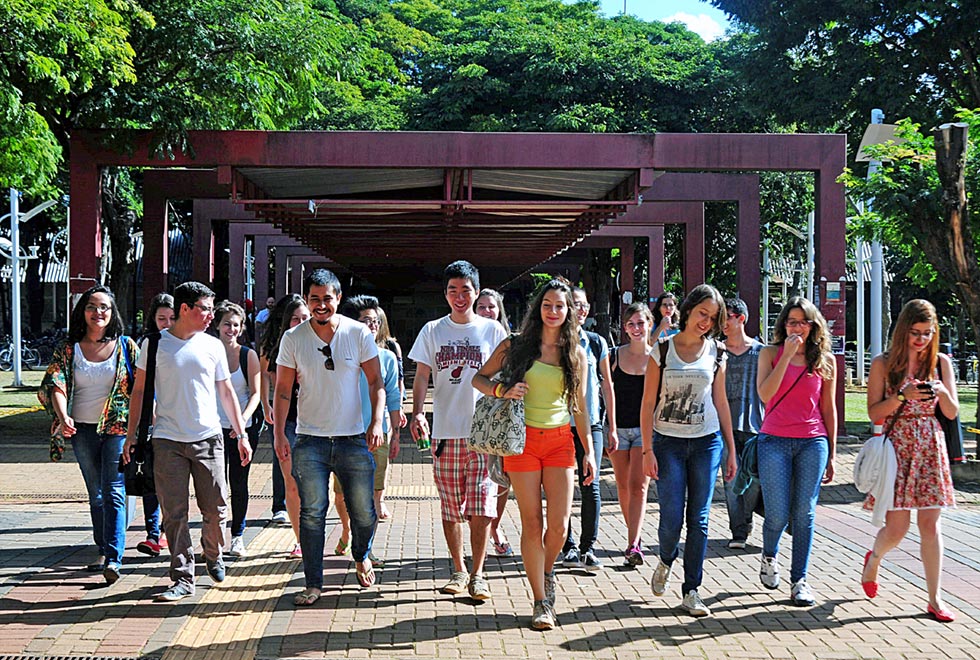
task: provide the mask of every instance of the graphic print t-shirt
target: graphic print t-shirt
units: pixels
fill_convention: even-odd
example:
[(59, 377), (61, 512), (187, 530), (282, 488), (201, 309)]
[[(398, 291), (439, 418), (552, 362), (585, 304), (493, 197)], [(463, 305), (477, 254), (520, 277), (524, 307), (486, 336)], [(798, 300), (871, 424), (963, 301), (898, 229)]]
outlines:
[[(676, 353), (673, 338), (669, 342), (665, 365), (660, 365), (663, 370), (662, 393), (655, 411), (654, 428), (656, 432), (673, 437), (695, 438), (711, 434), (720, 430), (718, 414), (712, 399), (712, 389), (717, 348), (715, 341), (706, 340), (697, 358), (692, 363), (684, 362)], [(659, 365), (661, 352), (656, 349), (650, 354)]]
[(433, 439), (467, 438), (470, 434), (473, 410), (480, 393), (472, 385), (472, 378), (507, 334), (499, 323), (477, 316), (468, 324), (455, 324), (448, 315), (437, 320), (427, 323), (420, 332), (409, 354), (409, 358), (430, 367), (433, 381), (433, 424), (431, 434)]

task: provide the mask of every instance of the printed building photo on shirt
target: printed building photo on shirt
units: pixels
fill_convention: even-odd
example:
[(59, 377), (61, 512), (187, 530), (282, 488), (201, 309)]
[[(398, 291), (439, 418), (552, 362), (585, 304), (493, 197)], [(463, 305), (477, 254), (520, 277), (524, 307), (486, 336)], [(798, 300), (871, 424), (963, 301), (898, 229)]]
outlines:
[[(670, 372), (671, 388), (665, 391), (659, 417), (659, 421), (670, 424), (685, 425), (702, 425), (705, 420), (705, 377), (703, 373), (687, 373), (682, 370), (667, 370)], [(710, 394), (710, 387), (706, 390)]]

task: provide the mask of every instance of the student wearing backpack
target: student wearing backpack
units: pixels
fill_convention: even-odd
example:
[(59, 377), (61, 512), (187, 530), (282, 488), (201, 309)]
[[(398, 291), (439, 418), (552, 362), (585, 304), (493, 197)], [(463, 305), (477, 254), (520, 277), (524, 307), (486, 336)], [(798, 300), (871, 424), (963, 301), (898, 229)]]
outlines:
[(734, 478), (736, 465), (731, 419), (725, 389), (724, 345), (713, 338), (721, 334), (726, 316), (725, 300), (713, 286), (702, 284), (692, 290), (680, 305), (680, 331), (652, 352), (646, 371), (640, 421), (645, 474), (657, 481), (660, 507), (659, 542), (660, 559), (652, 579), (653, 595), (664, 596), (669, 585), (673, 564), (679, 553), (680, 533), (686, 522), (687, 532), (684, 547), (683, 609), (695, 617), (710, 616), (710, 610), (699, 594), (707, 545), (708, 517), (717, 473), (721, 463), (724, 444), (727, 449), (724, 477), (727, 482)]
[[(242, 307), (229, 301), (223, 301), (217, 305), (212, 329), (216, 332), (226, 351), (231, 384), (236, 394), (246, 425), (246, 431), (253, 453), (256, 448), (264, 420), (261, 409), (260, 380), (260, 362), (256, 352), (238, 342), (244, 327), (245, 313)], [(232, 425), (219, 403), (217, 410), (220, 418), (225, 445), (225, 454), (227, 470), (226, 478), (230, 494), (232, 514), (231, 523), (231, 543), (227, 554), (231, 557), (243, 557), (246, 553), (243, 537), (249, 498), (248, 481), (251, 463), (242, 465), (237, 456), (237, 439), (232, 438)]]

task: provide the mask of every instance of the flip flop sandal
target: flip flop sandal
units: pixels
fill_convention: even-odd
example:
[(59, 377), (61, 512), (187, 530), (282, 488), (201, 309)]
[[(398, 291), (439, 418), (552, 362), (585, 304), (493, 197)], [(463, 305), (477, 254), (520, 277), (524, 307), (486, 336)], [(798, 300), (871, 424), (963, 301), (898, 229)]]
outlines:
[(345, 541), (344, 539), (340, 539), (335, 547), (334, 552), (335, 555), (342, 556), (347, 554), (349, 550), (350, 545), (350, 541)]
[(374, 568), (373, 566), (366, 571), (364, 571), (360, 568), (356, 568), (356, 574), (359, 584), (364, 588), (369, 588), (375, 584), (376, 578)]
[(293, 600), (294, 605), (299, 606), (310, 606), (317, 602), (321, 597), (321, 592), (311, 590), (309, 589), (305, 589), (296, 595)]

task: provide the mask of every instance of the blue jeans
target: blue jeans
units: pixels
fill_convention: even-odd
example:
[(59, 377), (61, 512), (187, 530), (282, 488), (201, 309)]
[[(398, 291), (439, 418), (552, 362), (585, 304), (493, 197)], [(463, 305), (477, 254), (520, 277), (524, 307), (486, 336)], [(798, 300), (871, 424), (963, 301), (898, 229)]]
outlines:
[(158, 541), (161, 537), (161, 515), (159, 501), (156, 493), (152, 493), (142, 496), (143, 510), (146, 533), (148, 538)]
[[(732, 540), (746, 540), (751, 533), (753, 526), (753, 513), (761, 497), (761, 491), (757, 480), (753, 480), (747, 491), (740, 495), (735, 494), (733, 490), (734, 480), (724, 482), (724, 486), (731, 536)], [(741, 465), (741, 455), (746, 442), (757, 434), (749, 432), (734, 431), (734, 440), (737, 464)], [(723, 466), (727, 461), (727, 446), (723, 446), (722, 461)]]
[[(243, 536), (246, 524), (246, 516), (249, 498), (248, 482), (251, 462), (242, 467), (237, 440), (230, 440), (231, 429), (223, 429), (224, 452), (226, 464), (226, 481), (229, 492), (232, 515), (230, 531), (232, 536)], [(245, 430), (254, 453), (258, 448), (258, 428), (254, 425)]]
[(300, 434), (293, 449), (292, 458), (292, 474), (296, 481), (300, 497), (300, 541), (303, 557), (305, 584), (307, 588), (321, 589), (323, 581), (323, 557), (326, 515), (329, 505), (329, 477), (333, 472), (341, 485), (350, 518), (351, 532), (351, 556), (357, 562), (365, 561), (370, 551), (377, 523), (376, 511), (374, 505), (374, 479), (375, 463), (363, 434), (355, 436), (320, 437)]
[(766, 512), (763, 530), (763, 553), (770, 558), (778, 554), (780, 539), (788, 524), (792, 523), (792, 547), (791, 580), (795, 582), (806, 578), (813, 536), (815, 512), (822, 478), (826, 469), (829, 452), (828, 438), (824, 436), (813, 438), (790, 438), (760, 434), (757, 442), (759, 475)]
[(120, 567), (125, 547), (125, 538), (127, 518), (124, 474), (117, 469), (125, 439), (125, 435), (98, 435), (95, 424), (77, 423), (77, 433), (71, 437), (71, 443), (84, 480), (88, 496), (95, 543), (106, 560), (106, 566)]
[[(582, 534), (579, 545), (580, 552), (583, 554), (592, 550), (597, 539), (601, 506), (600, 485), (598, 474), (594, 475), (594, 479), (591, 485), (587, 486), (582, 484), (583, 472), (584, 449), (577, 428), (572, 426), (581, 498), (581, 512)], [(592, 443), (597, 470), (601, 460), (603, 444), (602, 426), (594, 426), (590, 432), (590, 439)], [(572, 522), (570, 517), (566, 541), (562, 552), (566, 552), (576, 546), (575, 536), (572, 527)]]
[(659, 554), (661, 561), (669, 565), (677, 558), (681, 531), (686, 519), (687, 531), (684, 550), (684, 580), (681, 591), (685, 594), (701, 585), (708, 538), (708, 518), (716, 478), (720, 465), (723, 444), (720, 431), (712, 434), (696, 438), (683, 438), (654, 434), (653, 447), (659, 470), (657, 489), (660, 507), (659, 540)]

